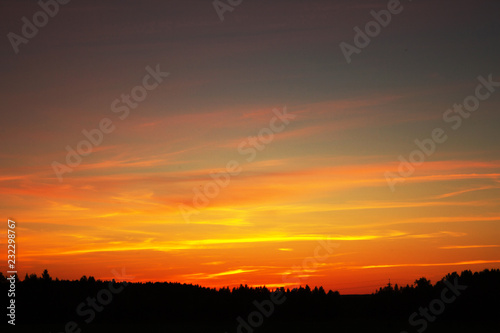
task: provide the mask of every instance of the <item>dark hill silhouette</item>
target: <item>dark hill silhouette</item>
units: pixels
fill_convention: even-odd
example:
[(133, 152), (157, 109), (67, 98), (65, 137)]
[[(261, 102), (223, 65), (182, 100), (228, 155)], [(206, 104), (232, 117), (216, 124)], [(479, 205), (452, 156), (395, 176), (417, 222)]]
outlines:
[[(213, 289), (195, 285), (170, 282), (127, 283), (126, 285), (112, 281), (103, 281), (84, 276), (79, 280), (72, 281), (53, 279), (46, 270), (40, 278), (36, 274), (26, 275), (23, 281), (18, 281), (16, 288), (16, 308), (17, 314), (15, 332), (164, 332), (323, 332), (327, 330), (331, 332), (463, 332), (471, 330), (485, 332), (500, 332), (500, 269), (472, 273), (469, 269), (459, 274), (453, 272), (434, 284), (423, 277), (416, 280), (414, 285), (401, 287), (389, 284), (370, 295), (344, 295), (318, 287), (312, 289), (308, 286), (292, 289), (280, 288), (274, 292), (265, 287), (253, 288), (241, 284), (238, 288)], [(1, 292), (7, 294), (9, 283), (0, 273)], [(420, 313), (420, 309), (434, 309), (425, 316)], [(414, 312), (413, 325), (408, 321)]]

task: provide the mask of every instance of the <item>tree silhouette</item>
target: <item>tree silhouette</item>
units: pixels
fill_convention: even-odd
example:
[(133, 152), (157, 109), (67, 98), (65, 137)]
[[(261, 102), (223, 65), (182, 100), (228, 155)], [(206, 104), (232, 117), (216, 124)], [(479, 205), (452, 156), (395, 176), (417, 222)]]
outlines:
[(52, 281), (52, 277), (50, 277), (50, 276), (47, 269), (45, 269), (42, 274), (41, 279), (46, 282), (48, 282)]
[[(236, 332), (237, 318), (247, 319), (250, 314), (262, 311), (265, 321), (270, 323), (269, 329), (261, 332), (285, 331), (290, 332), (303, 331), (316, 332), (298, 324), (303, 323), (320, 322), (331, 323), (342, 331), (369, 331), (372, 325), (379, 325), (379, 332), (388, 323), (398, 322), (407, 325), (409, 316), (423, 306), (437, 303), (432, 301), (440, 298), (443, 290), (450, 287), (448, 283), (466, 285), (467, 289), (451, 304), (446, 304), (446, 311), (439, 317), (444, 323), (457, 322), (483, 323), (483, 327), (495, 319), (500, 310), (500, 269), (477, 272), (465, 271), (460, 274), (450, 273), (434, 285), (424, 277), (417, 279), (412, 286), (400, 287), (389, 283), (372, 295), (340, 295), (339, 291), (325, 290), (322, 286), (270, 289), (266, 287), (250, 287), (244, 284), (237, 287), (208, 288), (196, 285), (173, 282), (137, 283), (129, 282), (126, 286), (85, 276), (73, 281), (53, 279), (45, 269), (40, 278), (35, 274), (26, 274), (24, 281), (16, 285), (16, 301), (23, 306), (23, 316), (19, 319), (24, 324), (38, 324), (42, 323), (62, 325), (73, 320), (83, 326), (85, 317), (76, 317), (76, 309), (89, 310), (91, 306), (81, 307), (82, 303), (93, 301), (96, 309), (106, 309), (96, 314), (96, 324), (115, 325), (122, 323), (126, 326), (141, 325), (146, 322), (160, 325), (168, 322), (173, 332), (193, 322), (227, 324), (226, 332)], [(270, 305), (272, 292), (278, 290), (283, 294), (283, 304)], [(0, 285), (7, 291), (9, 285), (4, 276), (0, 273)], [(401, 332), (406, 327), (393, 327), (395, 332)], [(274, 330), (273, 321), (282, 325)], [(114, 291), (121, 290), (110, 297), (109, 290)], [(55, 327), (52, 331), (61, 332), (61, 327)], [(285, 328), (288, 323), (297, 330)], [(200, 331), (193, 328), (185, 331)], [(448, 292), (447, 297), (451, 299), (452, 294)], [(92, 332), (91, 328), (85, 329), (81, 330)]]
[(416, 287), (422, 290), (428, 289), (432, 287), (431, 281), (426, 279), (427, 278), (423, 277), (421, 278), (416, 280), (414, 283)]

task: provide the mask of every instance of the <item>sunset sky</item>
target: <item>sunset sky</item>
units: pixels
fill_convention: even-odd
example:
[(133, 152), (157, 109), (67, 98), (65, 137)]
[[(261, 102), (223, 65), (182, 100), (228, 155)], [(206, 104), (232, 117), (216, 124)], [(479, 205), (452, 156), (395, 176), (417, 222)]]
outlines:
[[(113, 279), (112, 269), (123, 270), (136, 281), (174, 281), (217, 287), (245, 284), (271, 286), (319, 285), (345, 293), (370, 293), (389, 281), (405, 285), (424, 275), (434, 283), (448, 272), (500, 267), (500, 84), (479, 89), (484, 97), (477, 110), (455, 121), (445, 121), (445, 115), (459, 117), (453, 106), (476, 94), (480, 79), (500, 82), (500, 2), (492, 0), (401, 1), (402, 9), (348, 64), (339, 45), (343, 42), (354, 45), (355, 27), (363, 28), (373, 18), (370, 12), (387, 9), (387, 0), (314, 0), (243, 1), (220, 20), (211, 0), (69, 1), (16, 53), (7, 36), (11, 32), (21, 36), (24, 16), (30, 20), (41, 9), (35, 1), (6, 0), (0, 4), (0, 95), (1, 99), (0, 210), (6, 234), (8, 217), (16, 221), (18, 275), (48, 271), (52, 276), (73, 280), (89, 274), (102, 279)], [(427, 140), (438, 127), (447, 138), (409, 175), (390, 188), (385, 175), (398, 173), (400, 159), (418, 155), (415, 140)], [(103, 121), (113, 128), (75, 167), (67, 166), (67, 146), (74, 150), (86, 138), (82, 132), (99, 129)], [(195, 206), (196, 193), (216, 185), (213, 174), (226, 172), (228, 163), (238, 166), (239, 174), (229, 175), (227, 186), (219, 187), (205, 205)], [(120, 99), (145, 83), (156, 86), (132, 108)], [(73, 170), (57, 177), (53, 165), (62, 165)], [(164, 75), (157, 81), (149, 74), (159, 69)], [(3, 254), (7, 252), (6, 236), (0, 239)], [(185, 207), (197, 210), (186, 220)], [(0, 269), (6, 272), (6, 260), (1, 260)], [(267, 142), (255, 141), (260, 132)], [(286, 112), (288, 119), (277, 119)]]

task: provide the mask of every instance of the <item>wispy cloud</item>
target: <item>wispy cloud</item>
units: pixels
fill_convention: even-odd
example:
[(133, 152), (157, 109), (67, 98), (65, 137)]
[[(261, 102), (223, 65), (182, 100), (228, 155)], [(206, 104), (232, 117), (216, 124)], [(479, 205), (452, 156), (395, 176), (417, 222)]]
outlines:
[(236, 269), (237, 270), (232, 270), (218, 273), (210, 274), (206, 275), (205, 278), (212, 278), (222, 276), (239, 274), (258, 271), (256, 269), (252, 270)]
[(500, 263), (500, 260), (474, 260), (470, 261), (455, 262), (447, 263), (424, 263), (402, 264), (393, 264), (371, 265), (354, 267), (352, 268), (363, 269), (386, 268), (412, 267), (421, 267), (444, 266), (449, 266), (472, 265), (483, 264), (496, 263)]
[(443, 246), (438, 248), (441, 249), (465, 249), (482, 248), (493, 248), (500, 247), (500, 245), (461, 245), (457, 245), (453, 246)]
[(435, 197), (437, 199), (441, 199), (459, 195), (462, 194), (472, 192), (485, 190), (490, 189), (496, 189), (500, 188), (500, 187), (488, 186), (484, 186), (482, 187), (466, 189), (458, 191), (443, 194)]

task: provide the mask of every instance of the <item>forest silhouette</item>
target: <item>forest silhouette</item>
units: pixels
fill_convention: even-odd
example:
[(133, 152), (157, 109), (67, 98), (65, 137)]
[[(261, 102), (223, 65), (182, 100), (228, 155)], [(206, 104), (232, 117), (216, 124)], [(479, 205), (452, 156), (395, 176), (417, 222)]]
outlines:
[[(84, 276), (78, 280), (61, 280), (52, 278), (46, 269), (41, 276), (31, 274), (16, 282), (16, 301), (17, 321), (13, 331), (20, 332), (196, 332), (323, 332), (327, 330), (331, 332), (462, 332), (469, 331), (500, 332), (500, 269), (493, 269), (474, 273), (469, 270), (450, 273), (434, 284), (424, 277), (417, 279), (413, 285), (400, 286), (389, 283), (368, 295), (342, 295), (336, 291), (326, 291), (321, 287), (280, 288), (273, 290), (263, 287), (253, 288), (243, 284), (238, 287), (215, 289), (196, 285), (173, 282), (128, 282), (106, 281)], [(4, 275), (0, 273), (0, 282), (2, 293), (7, 294), (10, 284)]]

